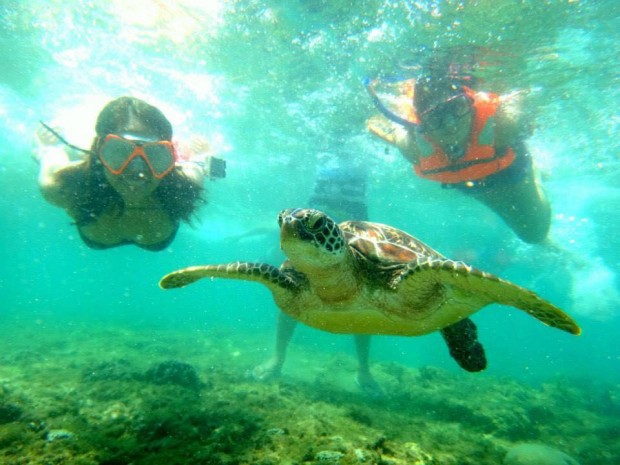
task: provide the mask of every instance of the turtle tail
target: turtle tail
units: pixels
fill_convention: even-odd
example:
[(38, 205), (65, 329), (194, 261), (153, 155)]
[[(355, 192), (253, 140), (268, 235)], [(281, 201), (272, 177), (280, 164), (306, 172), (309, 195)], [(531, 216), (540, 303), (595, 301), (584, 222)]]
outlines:
[(235, 279), (258, 282), (266, 286), (273, 291), (282, 288), (294, 290), (299, 287), (293, 276), (271, 265), (263, 263), (237, 262), (232, 263), (216, 265), (194, 266), (178, 270), (168, 274), (160, 280), (159, 285), (162, 289), (167, 289), (184, 287), (206, 277)]
[(435, 274), (435, 283), (442, 285), (450, 285), (468, 295), (476, 294), (486, 301), (485, 305), (496, 303), (514, 307), (524, 311), (545, 324), (575, 335), (581, 334), (581, 329), (573, 319), (559, 308), (542, 298), (532, 291), (500, 278), (492, 274), (474, 268), (464, 263), (447, 259), (429, 259), (425, 261), (420, 261), (409, 264), (406, 274), (421, 272)]

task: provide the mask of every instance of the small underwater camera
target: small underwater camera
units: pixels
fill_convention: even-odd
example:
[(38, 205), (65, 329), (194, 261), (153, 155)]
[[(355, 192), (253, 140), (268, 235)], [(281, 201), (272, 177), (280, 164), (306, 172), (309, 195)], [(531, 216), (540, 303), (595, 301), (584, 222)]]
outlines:
[(205, 173), (210, 179), (217, 178), (226, 178), (226, 160), (212, 156), (209, 156), (205, 161)]

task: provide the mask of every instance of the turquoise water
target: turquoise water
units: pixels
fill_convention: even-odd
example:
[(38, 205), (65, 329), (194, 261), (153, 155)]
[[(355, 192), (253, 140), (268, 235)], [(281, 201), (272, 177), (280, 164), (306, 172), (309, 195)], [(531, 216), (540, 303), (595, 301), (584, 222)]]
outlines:
[[(448, 256), (467, 256), (474, 265), (535, 290), (573, 315), (584, 329), (579, 339), (546, 327), (512, 309), (491, 307), (474, 316), (490, 362), (487, 373), (534, 383), (559, 376), (580, 377), (620, 382), (620, 350), (615, 338), (619, 331), (620, 216), (618, 212), (620, 68), (617, 55), (620, 23), (615, 1), (484, 2), (346, 1), (188, 2), (155, 1), (111, 2), (107, 7), (79, 1), (4, 1), (0, 18), (0, 103), (2, 143), (0, 197), (0, 286), (3, 298), (0, 320), (7, 327), (59, 328), (70, 337), (72, 323), (139, 328), (182, 328), (192, 330), (219, 327), (234, 333), (265, 333), (264, 350), (271, 350), (276, 309), (266, 289), (244, 282), (204, 282), (181, 291), (162, 292), (156, 285), (161, 276), (185, 265), (238, 260), (280, 263), (275, 218), (280, 209), (307, 205), (315, 171), (324, 158), (341, 154), (369, 170), (369, 219), (403, 228)], [(551, 237), (560, 251), (522, 244), (501, 221), (478, 204), (415, 179), (405, 161), (365, 132), (364, 121), (375, 112), (362, 84), (363, 77), (398, 74), (402, 64), (422, 61), (434, 49), (456, 48), (481, 63), (479, 76), (498, 91), (532, 88), (530, 102), (535, 131), (529, 142), (554, 209)], [(107, 99), (128, 93), (160, 106), (173, 122), (178, 139), (204, 134), (228, 164), (228, 178), (207, 184), (209, 203), (199, 213), (194, 227), (183, 225), (171, 248), (154, 254), (130, 246), (102, 252), (83, 246), (65, 213), (45, 203), (36, 186), (37, 166), (30, 158), (37, 121), (65, 121), (64, 135), (86, 145), (93, 131), (86, 123)], [(457, 372), (438, 334), (416, 339), (380, 337), (373, 340), (373, 361), (394, 361), (413, 367), (430, 365)], [(294, 342), (309, 351), (352, 353), (352, 340), (299, 327)]]

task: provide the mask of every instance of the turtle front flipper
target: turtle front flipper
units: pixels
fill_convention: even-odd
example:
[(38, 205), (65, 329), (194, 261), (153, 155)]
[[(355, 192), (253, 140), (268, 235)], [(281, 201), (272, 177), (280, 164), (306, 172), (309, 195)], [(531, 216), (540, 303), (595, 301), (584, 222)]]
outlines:
[(581, 334), (581, 329), (572, 318), (560, 309), (531, 291), (491, 274), (476, 269), (464, 263), (441, 258), (431, 258), (425, 257), (407, 264), (407, 268), (397, 279), (393, 287), (427, 313), (441, 313), (453, 318), (457, 321), (479, 310), (485, 306), (494, 303), (511, 306), (524, 311), (545, 324), (576, 335)]
[(234, 263), (216, 265), (194, 266), (178, 270), (168, 274), (160, 280), (159, 285), (162, 289), (167, 289), (183, 287), (193, 283), (203, 278), (209, 277), (235, 279), (250, 281), (255, 281), (263, 284), (274, 291), (284, 288), (284, 289), (293, 290), (298, 288), (299, 284), (292, 274), (265, 263), (234, 262)]

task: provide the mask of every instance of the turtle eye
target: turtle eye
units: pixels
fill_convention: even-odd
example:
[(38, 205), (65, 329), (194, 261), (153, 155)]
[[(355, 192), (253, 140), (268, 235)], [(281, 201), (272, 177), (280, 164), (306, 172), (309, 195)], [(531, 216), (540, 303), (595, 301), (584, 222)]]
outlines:
[(312, 231), (316, 231), (320, 230), (324, 227), (326, 220), (324, 215), (322, 214), (313, 214), (308, 217), (307, 224), (307, 228)]

